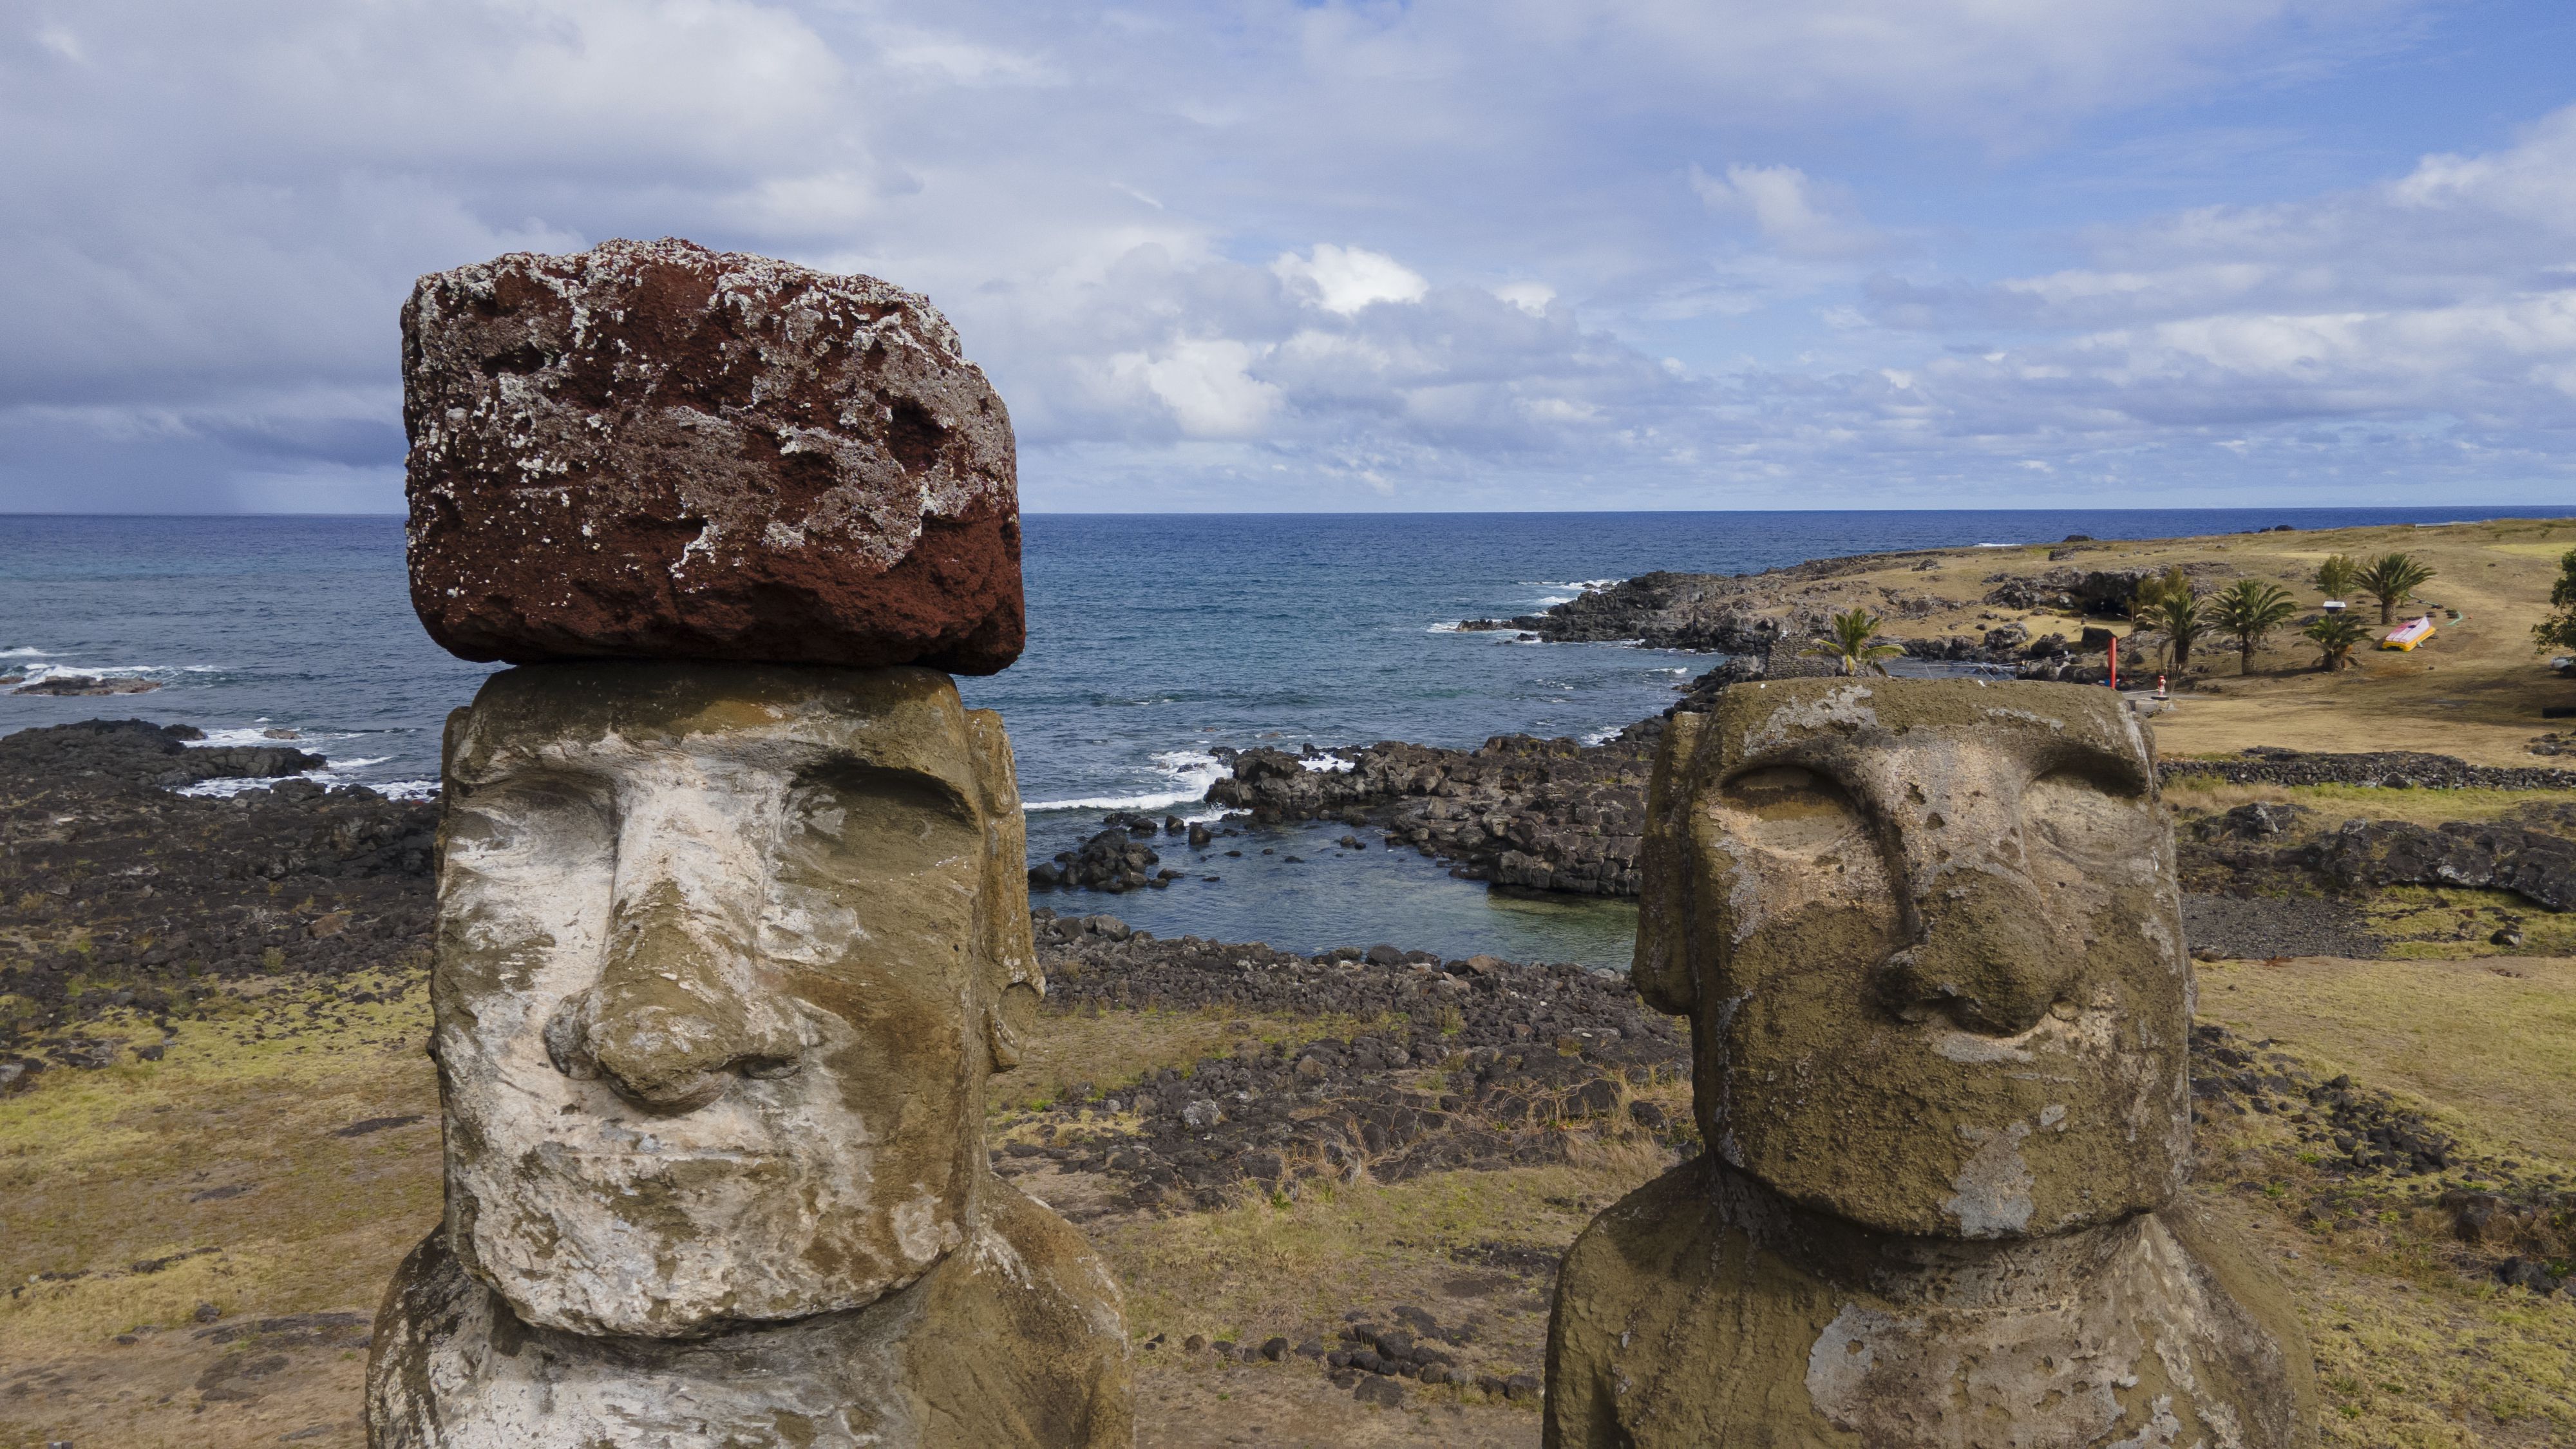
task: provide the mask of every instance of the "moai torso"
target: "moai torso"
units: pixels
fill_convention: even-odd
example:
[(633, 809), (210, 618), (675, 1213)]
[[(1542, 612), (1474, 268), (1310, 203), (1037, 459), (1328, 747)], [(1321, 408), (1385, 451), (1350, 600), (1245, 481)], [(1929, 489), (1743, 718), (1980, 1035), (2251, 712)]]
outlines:
[(1557, 1446), (1865, 1446), (1869, 1449), (2281, 1449), (2313, 1433), (2311, 1371), (2290, 1310), (2266, 1278), (2200, 1224), (2177, 1197), (2188, 1168), (2187, 1029), (2192, 991), (2171, 857), (2146, 746), (2112, 694), (2070, 686), (1819, 679), (1730, 688), (1713, 714), (1675, 716), (1652, 780), (1636, 980), (1650, 1002), (1693, 1017), (1696, 1111), (1709, 1151), (1602, 1213), (1564, 1261), (1551, 1331), (1546, 1441)]
[(1009, 422), (935, 310), (899, 288), (669, 243), (612, 243), (575, 258), (512, 257), (424, 280), (405, 314), (414, 601), (436, 637), (462, 654), (515, 661), (451, 717), (445, 749), (433, 1004), (445, 1127), (446, 1219), (403, 1264), (379, 1312), (366, 1392), (372, 1449), (969, 1449), (1132, 1444), (1129, 1361), (1118, 1285), (1069, 1225), (992, 1174), (981, 1141), (987, 1075), (1010, 1067), (1043, 985), (1029, 937), (1024, 835), (1009, 746), (997, 716), (964, 708), (943, 666), (989, 673), (1011, 662), (1023, 638)]

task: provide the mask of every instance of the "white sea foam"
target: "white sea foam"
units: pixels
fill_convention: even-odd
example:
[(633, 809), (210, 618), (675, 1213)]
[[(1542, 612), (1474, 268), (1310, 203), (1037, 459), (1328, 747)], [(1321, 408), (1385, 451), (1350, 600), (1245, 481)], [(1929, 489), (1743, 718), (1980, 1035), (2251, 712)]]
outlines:
[(1609, 743), (1618, 738), (1622, 729), (1614, 727), (1597, 731), (1584, 735), (1581, 739), (1581, 743), (1587, 746), (1599, 746)]
[[(104, 678), (167, 676), (193, 672), (219, 672), (224, 666), (136, 664), (104, 665), (64, 662), (29, 663), (22, 670), (27, 683), (36, 683), (51, 677), (66, 676)], [(46, 651), (29, 649), (0, 651), (0, 656), (31, 659), (41, 657), (52, 661), (61, 658)]]
[[(384, 782), (356, 779), (356, 772), (393, 760), (393, 755), (339, 759), (326, 757), (324, 766), (290, 776), (262, 779), (239, 777), (212, 779), (178, 789), (176, 793), (189, 796), (229, 798), (248, 790), (273, 786), (287, 779), (303, 779), (330, 789), (345, 785), (360, 785), (392, 798), (419, 799), (433, 797), (439, 785), (436, 780)], [(193, 745), (251, 744), (293, 747), (307, 746), (322, 738), (354, 738), (354, 735), (308, 736), (290, 742), (267, 739), (254, 729), (230, 729), (210, 732), (207, 740), (188, 742)]]
[(1545, 595), (1538, 598), (1536, 602), (1545, 608), (1574, 601), (1579, 595)]
[(25, 658), (48, 657), (51, 651), (29, 646), (6, 649), (0, 649), (0, 658)]
[(320, 742), (360, 738), (357, 732), (319, 732), (297, 731), (291, 738), (273, 738), (265, 733), (266, 725), (240, 728), (207, 729), (204, 739), (187, 742), (193, 747), (242, 746), (283, 746), (305, 748)]
[[(248, 790), (273, 787), (289, 779), (306, 780), (328, 789), (344, 785), (362, 785), (381, 794), (392, 794), (397, 786), (424, 786), (426, 791), (434, 793), (437, 782), (405, 782), (381, 783), (355, 779), (347, 772), (349, 768), (379, 763), (391, 756), (371, 760), (349, 761), (343, 766), (330, 766), (289, 776), (263, 779), (231, 777), (208, 780), (180, 788), (175, 793), (188, 796), (230, 798)], [(404, 795), (397, 798), (422, 798), (426, 796)]]
[(1302, 757), (1300, 761), (1302, 767), (1310, 772), (1329, 773), (1347, 772), (1356, 768), (1356, 762), (1327, 753), (1322, 755)]
[(1152, 757), (1154, 767), (1172, 781), (1170, 788), (1122, 796), (1095, 796), (1067, 799), (1024, 802), (1024, 812), (1071, 811), (1142, 811), (1165, 810), (1202, 801), (1209, 786), (1229, 772), (1214, 755), (1194, 749), (1160, 753)]
[(1462, 626), (1462, 621), (1450, 621), (1431, 624), (1427, 627), (1426, 632), (1436, 634), (1461, 632)]

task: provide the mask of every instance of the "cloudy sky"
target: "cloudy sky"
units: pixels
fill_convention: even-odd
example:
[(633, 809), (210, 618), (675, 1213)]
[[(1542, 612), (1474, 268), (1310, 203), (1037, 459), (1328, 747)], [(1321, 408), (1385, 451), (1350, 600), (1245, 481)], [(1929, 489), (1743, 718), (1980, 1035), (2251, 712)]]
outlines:
[(396, 312), (415, 275), (504, 252), (664, 234), (894, 279), (941, 304), (1014, 409), (1027, 507), (1046, 510), (2087, 506), (2570, 501), (2576, 473), (2576, 6), (2451, 0), (1419, 0), (1415, 3), (587, 0), (0, 0), (0, 511), (388, 511), (401, 507)]

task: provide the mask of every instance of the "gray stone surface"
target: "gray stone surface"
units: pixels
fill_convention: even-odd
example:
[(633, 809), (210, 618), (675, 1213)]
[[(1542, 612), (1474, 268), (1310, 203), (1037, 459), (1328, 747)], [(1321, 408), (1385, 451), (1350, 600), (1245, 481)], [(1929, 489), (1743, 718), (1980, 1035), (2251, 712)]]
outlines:
[(1018, 797), (999, 719), (963, 709), (949, 679), (933, 671), (569, 663), (502, 672), (451, 719), (446, 748), (433, 1033), (446, 1118), (447, 1220), (403, 1267), (380, 1315), (368, 1394), (376, 1446), (1119, 1444), (1131, 1437), (1121, 1296), (1105, 1267), (1064, 1223), (992, 1176), (981, 1138), (985, 1078), (1017, 1063), (1018, 1037), (1042, 987), (1028, 929)]
[(1598, 1217), (1565, 1259), (1551, 1325), (1546, 1443), (1561, 1446), (2219, 1446), (2270, 1449), (2312, 1441), (2313, 1374), (2286, 1298), (2178, 1204), (2191, 1144), (2186, 1070), (2191, 984), (2170, 840), (2138, 726), (2104, 690), (1973, 681), (1809, 680), (1734, 685), (1708, 714), (1673, 717), (1649, 787), (1636, 984), (1649, 1002), (1693, 1018), (1695, 1105), (1709, 1150)]

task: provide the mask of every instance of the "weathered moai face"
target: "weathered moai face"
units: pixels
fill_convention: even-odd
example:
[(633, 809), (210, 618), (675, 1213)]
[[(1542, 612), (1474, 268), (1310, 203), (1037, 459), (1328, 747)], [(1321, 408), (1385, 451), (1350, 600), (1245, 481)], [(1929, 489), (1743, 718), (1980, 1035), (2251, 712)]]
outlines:
[(605, 663), (543, 665), (498, 673), (449, 725), (434, 1001), (447, 1137), (449, 1225), (460, 1258), (525, 1320), (574, 1331), (671, 1337), (864, 1305), (913, 1281), (963, 1239), (975, 1220), (984, 1078), (1014, 1060), (1013, 1033), (1039, 988), (1026, 915), (1023, 833), (1007, 740), (995, 715), (964, 710), (948, 677), (929, 670)]
[(1981, 1238), (2045, 1235), (2162, 1204), (2181, 1183), (2188, 1147), (2186, 1038), (2192, 988), (2168, 832), (2156, 810), (2153, 765), (2140, 734), (2113, 692), (2050, 684), (1813, 679), (1731, 687), (1708, 716), (1675, 716), (1653, 776), (1636, 978), (1650, 1002), (1694, 1017), (1698, 1115), (1712, 1149), (1792, 1199), (1882, 1231)]

